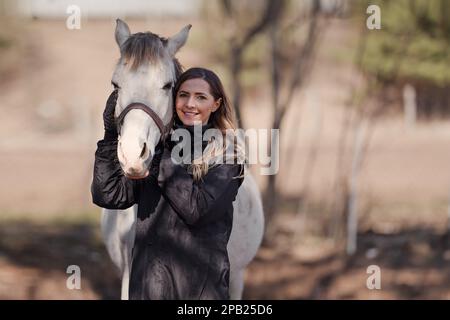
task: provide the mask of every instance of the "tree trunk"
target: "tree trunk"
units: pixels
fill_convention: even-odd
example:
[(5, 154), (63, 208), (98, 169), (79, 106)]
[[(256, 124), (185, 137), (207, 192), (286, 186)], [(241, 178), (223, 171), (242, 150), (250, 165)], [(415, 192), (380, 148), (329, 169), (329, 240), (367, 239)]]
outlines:
[(352, 167), (350, 181), (349, 204), (348, 208), (347, 225), (347, 248), (346, 250), (348, 255), (352, 255), (356, 252), (357, 246), (358, 213), (358, 181), (359, 175), (362, 159), (364, 147), (364, 134), (366, 130), (367, 125), (365, 121), (361, 121), (357, 130), (355, 139), (354, 144), (354, 150), (352, 162)]
[(232, 100), (236, 115), (236, 124), (238, 128), (244, 128), (244, 125), (242, 117), (241, 108), (241, 85), (240, 74), (242, 62), (242, 52), (241, 48), (232, 45), (231, 50), (231, 68), (232, 78), (233, 98)]
[(417, 113), (416, 92), (415, 88), (411, 85), (410, 84), (406, 84), (403, 89), (403, 94), (404, 114), (404, 118), (405, 126), (408, 128), (412, 128), (414, 127), (416, 123)]
[[(269, 174), (265, 194), (265, 207), (266, 225), (269, 225), (275, 213), (275, 210), (278, 206), (279, 198), (279, 194), (277, 188), (276, 189), (277, 174)], [(268, 144), (268, 148), (269, 150), (268, 154), (270, 154), (272, 159), (274, 159), (273, 152), (279, 152), (278, 138), (273, 141), (273, 138), (270, 134), (270, 140)], [(276, 118), (272, 125), (272, 129), (276, 129), (279, 130), (280, 124), (280, 119)], [(277, 157), (280, 155), (274, 155)]]

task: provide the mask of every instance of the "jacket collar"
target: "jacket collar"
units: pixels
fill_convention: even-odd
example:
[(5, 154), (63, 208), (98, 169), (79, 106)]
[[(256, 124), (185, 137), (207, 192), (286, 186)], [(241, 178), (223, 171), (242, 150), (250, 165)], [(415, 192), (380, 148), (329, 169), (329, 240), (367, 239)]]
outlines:
[[(180, 129), (184, 129), (188, 131), (190, 135), (191, 141), (191, 153), (195, 152), (194, 151), (194, 143), (198, 138), (202, 143), (202, 151), (205, 151), (204, 150), (208, 144), (208, 141), (203, 141), (203, 136), (206, 130), (213, 128), (212, 122), (208, 122), (207, 124), (201, 126), (201, 136), (197, 136), (199, 132), (197, 128), (197, 132), (194, 125), (190, 126), (185, 125), (176, 117), (174, 121), (173, 129), (175, 130)], [(181, 142), (173, 141), (168, 141), (168, 143), (171, 150), (176, 144), (177, 144)]]

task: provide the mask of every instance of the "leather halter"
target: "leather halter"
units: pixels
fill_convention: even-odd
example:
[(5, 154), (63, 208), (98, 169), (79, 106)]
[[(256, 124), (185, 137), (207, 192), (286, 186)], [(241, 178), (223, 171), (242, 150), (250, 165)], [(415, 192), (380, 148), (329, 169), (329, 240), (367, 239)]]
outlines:
[(138, 109), (143, 111), (149, 115), (153, 120), (159, 129), (161, 136), (160, 140), (165, 140), (166, 136), (170, 131), (173, 120), (169, 121), (168, 125), (164, 125), (163, 121), (161, 119), (151, 108), (146, 105), (142, 103), (135, 102), (129, 104), (119, 115), (116, 119), (116, 124), (118, 128), (118, 132), (120, 133), (121, 126), (124, 119), (128, 112), (134, 109)]

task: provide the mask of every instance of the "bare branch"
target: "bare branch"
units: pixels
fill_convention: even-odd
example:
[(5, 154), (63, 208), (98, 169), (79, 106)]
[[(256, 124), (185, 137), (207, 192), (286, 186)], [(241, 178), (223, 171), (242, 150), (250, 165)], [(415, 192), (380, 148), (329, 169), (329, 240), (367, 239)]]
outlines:
[(281, 122), (291, 102), (295, 92), (298, 87), (302, 85), (302, 82), (304, 78), (307, 67), (311, 65), (310, 61), (312, 57), (313, 53), (315, 49), (318, 36), (318, 18), (320, 10), (320, 4), (319, 0), (315, 0), (311, 9), (311, 15), (309, 25), (308, 36), (306, 41), (297, 59), (293, 68), (292, 79), (289, 87), (287, 96), (284, 102), (280, 107), (278, 114), (279, 121)]
[[(285, 4), (285, 0), (267, 0), (262, 18), (254, 25), (248, 29), (244, 36), (242, 41), (238, 41), (238, 35), (236, 30), (230, 40), (230, 44), (231, 66), (230, 64), (233, 90), (233, 96), (232, 101), (235, 108), (238, 127), (244, 127), (240, 105), (241, 99), (241, 94), (242, 86), (240, 78), (240, 74), (242, 69), (242, 60), (243, 53), (248, 45), (249, 45), (256, 35), (264, 31), (271, 21), (278, 18), (281, 14)], [(227, 15), (231, 20), (235, 19), (233, 12), (232, 4), (231, 0), (222, 0), (221, 4)]]
[(245, 47), (255, 36), (263, 31), (268, 26), (270, 22), (278, 19), (282, 12), (285, 5), (285, 0), (268, 0), (264, 13), (260, 21), (251, 28), (249, 30), (244, 37), (241, 46)]
[(221, 0), (221, 2), (220, 2), (222, 6), (223, 10), (229, 18), (232, 16), (232, 9), (231, 0)]

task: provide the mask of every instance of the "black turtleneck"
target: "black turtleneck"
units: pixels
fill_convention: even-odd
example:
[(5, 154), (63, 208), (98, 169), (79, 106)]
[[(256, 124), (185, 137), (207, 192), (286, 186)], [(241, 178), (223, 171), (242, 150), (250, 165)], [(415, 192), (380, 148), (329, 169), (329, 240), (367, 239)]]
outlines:
[[(175, 130), (180, 129), (184, 129), (188, 131), (190, 135), (191, 153), (191, 160), (193, 159), (195, 147), (195, 142), (199, 143), (201, 140), (201, 147), (203, 152), (207, 145), (209, 141), (203, 141), (203, 136), (206, 130), (213, 128), (213, 125), (209, 122), (201, 126), (201, 136), (199, 130), (196, 131), (194, 125), (185, 125), (177, 118), (175, 118), (173, 129)], [(178, 141), (169, 141), (170, 149), (179, 143), (184, 143), (182, 138)], [(199, 154), (195, 154), (195, 158), (201, 155)]]

